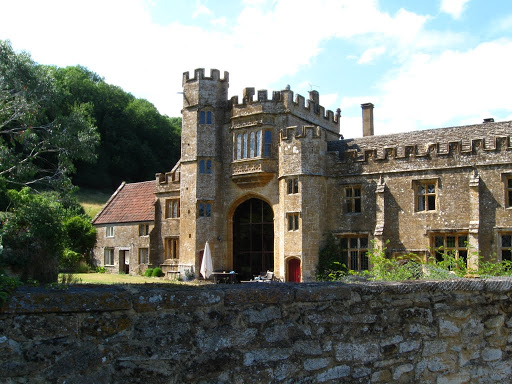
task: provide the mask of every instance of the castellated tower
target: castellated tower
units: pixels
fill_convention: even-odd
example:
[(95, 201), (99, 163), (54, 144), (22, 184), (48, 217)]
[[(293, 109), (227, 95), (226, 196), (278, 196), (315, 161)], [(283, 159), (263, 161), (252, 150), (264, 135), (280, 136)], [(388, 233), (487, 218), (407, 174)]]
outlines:
[[(199, 272), (201, 260), (200, 255), (207, 240), (212, 240), (216, 237), (216, 229), (220, 220), (215, 203), (219, 193), (220, 176), (222, 171), (221, 153), (222, 143), (222, 130), (227, 103), (229, 80), (228, 72), (224, 72), (224, 77), (220, 78), (219, 70), (212, 69), (209, 77), (205, 76), (204, 69), (196, 69), (191, 79), (188, 72), (183, 73), (183, 95), (181, 157), (181, 190), (180, 194), (181, 206), (180, 235), (180, 258), (181, 262), (195, 266), (195, 271)], [(216, 242), (210, 241), (210, 246), (214, 248)], [(216, 249), (211, 249), (214, 254)]]

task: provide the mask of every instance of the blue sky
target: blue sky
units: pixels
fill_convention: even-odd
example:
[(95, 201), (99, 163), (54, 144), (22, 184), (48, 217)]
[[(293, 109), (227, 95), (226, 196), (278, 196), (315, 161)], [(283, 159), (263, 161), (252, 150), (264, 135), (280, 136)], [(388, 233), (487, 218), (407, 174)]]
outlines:
[(62, 66), (81, 64), (103, 76), (107, 82), (118, 85), (135, 96), (148, 99), (163, 113), (173, 117), (180, 114), (182, 99), (180, 94), (182, 73), (197, 68), (216, 68), (230, 73), (230, 96), (241, 95), (243, 87), (281, 91), (288, 83), (294, 92), (307, 96), (309, 89), (319, 90), (321, 104), (331, 110), (342, 109), (341, 132), (347, 138), (361, 136), (361, 103), (375, 103), (375, 134), (383, 134), (429, 128), (478, 123), (484, 118), (494, 117), (496, 121), (512, 120), (512, 73), (512, 0), (435, 0), (411, 1), (389, 0), (221, 0), (172, 1), (158, 0), (31, 0), (0, 0), (2, 15), (0, 39), (9, 39), (16, 50), (27, 50), (38, 63)]

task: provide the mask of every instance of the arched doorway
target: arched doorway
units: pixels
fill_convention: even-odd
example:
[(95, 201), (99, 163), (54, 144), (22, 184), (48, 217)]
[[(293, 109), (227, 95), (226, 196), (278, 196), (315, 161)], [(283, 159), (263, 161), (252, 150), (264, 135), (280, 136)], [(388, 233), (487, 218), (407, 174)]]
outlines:
[(274, 241), (274, 232), (273, 211), (270, 205), (262, 200), (256, 198), (252, 198), (240, 204), (235, 210), (233, 218), (233, 262), (234, 270), (238, 273), (241, 280), (248, 280), (259, 274), (268, 270), (273, 271), (274, 269), (273, 257)]
[(300, 282), (301, 280), (301, 264), (300, 259), (296, 258), (292, 258), (287, 261), (287, 281), (292, 282)]

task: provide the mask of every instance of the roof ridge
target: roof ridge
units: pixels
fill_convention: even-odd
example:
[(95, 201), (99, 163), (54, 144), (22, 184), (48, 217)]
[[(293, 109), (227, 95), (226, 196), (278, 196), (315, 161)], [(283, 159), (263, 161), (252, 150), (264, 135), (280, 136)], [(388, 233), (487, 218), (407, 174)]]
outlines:
[(126, 183), (124, 180), (121, 184), (108, 200), (101, 209), (95, 216), (92, 220), (91, 223), (93, 224), (111, 203), (118, 194), (126, 184)]

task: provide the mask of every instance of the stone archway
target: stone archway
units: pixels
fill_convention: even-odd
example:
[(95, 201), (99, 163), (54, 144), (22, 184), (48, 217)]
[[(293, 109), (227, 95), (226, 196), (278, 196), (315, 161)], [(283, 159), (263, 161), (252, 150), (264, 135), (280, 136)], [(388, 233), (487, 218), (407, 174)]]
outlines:
[(238, 273), (241, 280), (248, 280), (259, 274), (268, 270), (274, 271), (274, 219), (273, 210), (269, 204), (262, 200), (257, 198), (251, 198), (241, 203), (236, 209), (233, 215), (233, 268)]

